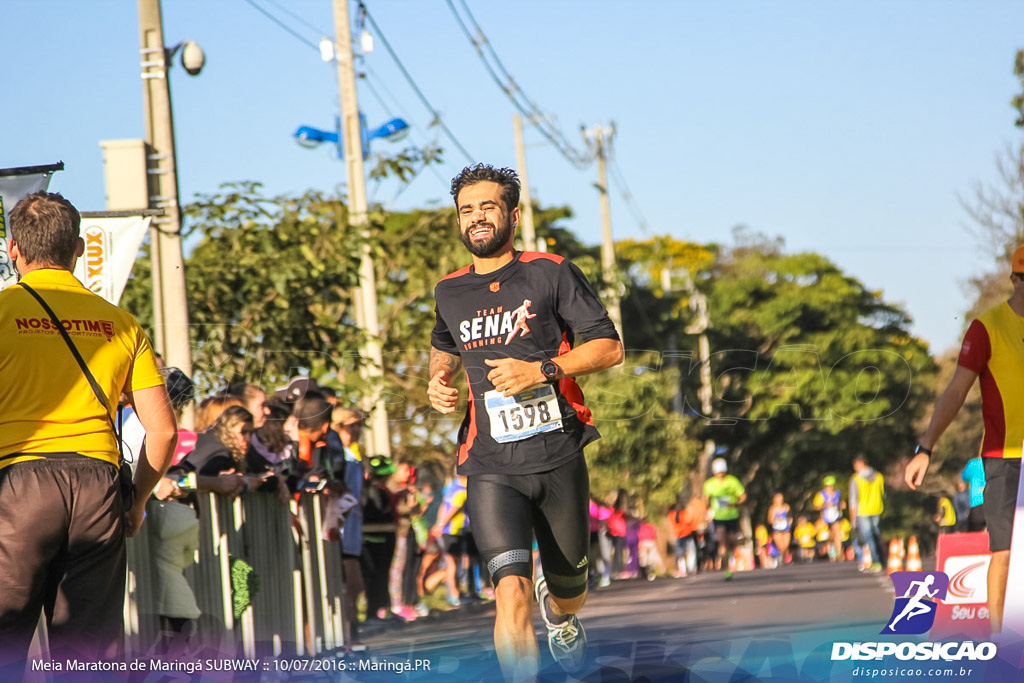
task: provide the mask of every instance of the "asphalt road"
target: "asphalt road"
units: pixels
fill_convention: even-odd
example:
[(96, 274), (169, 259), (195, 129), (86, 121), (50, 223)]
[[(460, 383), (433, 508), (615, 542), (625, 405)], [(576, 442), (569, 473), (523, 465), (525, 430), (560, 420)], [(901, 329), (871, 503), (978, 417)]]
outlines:
[[(593, 591), (581, 616), (588, 635), (588, 658), (582, 670), (571, 676), (561, 671), (541, 641), (542, 681), (592, 681), (835, 680), (839, 672), (829, 658), (834, 641), (876, 640), (892, 610), (894, 594), (887, 575), (859, 573), (853, 563), (816, 563), (738, 573), (727, 583), (719, 572), (678, 579), (660, 578), (652, 582), (636, 580), (614, 582), (609, 587)], [(368, 649), (360, 658), (382, 666), (409, 667), (419, 663), (420, 669), (377, 679), (372, 668), (357, 669), (359, 657), (349, 661), (341, 680), (401, 680), (500, 681), (492, 640), (494, 604), (474, 605), (411, 622), (365, 632), (363, 639)], [(534, 620), (539, 635), (544, 631), (536, 610)]]

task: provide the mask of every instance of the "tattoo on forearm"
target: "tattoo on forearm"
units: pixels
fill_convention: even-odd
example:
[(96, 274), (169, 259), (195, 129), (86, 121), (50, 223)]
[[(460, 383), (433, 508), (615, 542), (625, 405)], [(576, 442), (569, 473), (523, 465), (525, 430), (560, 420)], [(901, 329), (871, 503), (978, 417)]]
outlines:
[(458, 356), (444, 352), (432, 347), (430, 353), (429, 368), (430, 376), (432, 377), (441, 371), (448, 371), (451, 376), (455, 374), (459, 367), (461, 360)]

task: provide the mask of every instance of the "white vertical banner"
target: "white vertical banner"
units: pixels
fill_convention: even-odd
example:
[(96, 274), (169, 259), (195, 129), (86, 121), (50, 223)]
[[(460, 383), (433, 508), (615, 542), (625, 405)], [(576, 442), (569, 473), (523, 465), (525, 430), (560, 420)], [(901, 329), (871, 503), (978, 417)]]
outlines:
[(0, 169), (0, 290), (17, 282), (17, 275), (8, 251), (8, 241), (9, 237), (8, 222), (9, 213), (20, 199), (31, 193), (47, 189), (52, 172), (63, 168), (63, 163), (55, 166)]
[(85, 251), (76, 264), (74, 274), (87, 288), (112, 303), (117, 304), (129, 278), (137, 255), (151, 221), (150, 217), (132, 216), (128, 217), (83, 217), (81, 225), (81, 236), (85, 244)]

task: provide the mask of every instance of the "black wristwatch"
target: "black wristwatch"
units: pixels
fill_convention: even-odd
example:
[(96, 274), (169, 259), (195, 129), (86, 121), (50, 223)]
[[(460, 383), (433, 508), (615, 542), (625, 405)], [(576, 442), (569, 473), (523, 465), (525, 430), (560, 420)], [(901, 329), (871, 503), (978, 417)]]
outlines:
[(560, 372), (560, 368), (553, 360), (549, 359), (542, 362), (540, 367), (542, 375), (545, 377), (546, 382), (551, 383), (558, 381), (558, 376)]
[(928, 456), (932, 456), (932, 450), (925, 448), (919, 444), (915, 447), (914, 455), (922, 453)]

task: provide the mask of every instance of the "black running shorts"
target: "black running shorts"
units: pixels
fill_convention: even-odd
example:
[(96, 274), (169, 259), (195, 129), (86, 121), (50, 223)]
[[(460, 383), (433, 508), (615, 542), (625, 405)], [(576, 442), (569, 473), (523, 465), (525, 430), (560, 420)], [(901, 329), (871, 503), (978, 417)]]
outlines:
[(1016, 505), (1020, 475), (1021, 460), (989, 457), (982, 458), (985, 473), (984, 506), (984, 516), (988, 527), (990, 552), (1009, 550)]
[(486, 567), (496, 585), (503, 576), (512, 575), (532, 579), (532, 541), (536, 537), (544, 574), (550, 593), (559, 598), (575, 598), (586, 591), (589, 538), (589, 478), (584, 457), (581, 451), (578, 456), (552, 470), (530, 474), (475, 474), (468, 477), (467, 504), (475, 541), (479, 549), (482, 564)]

